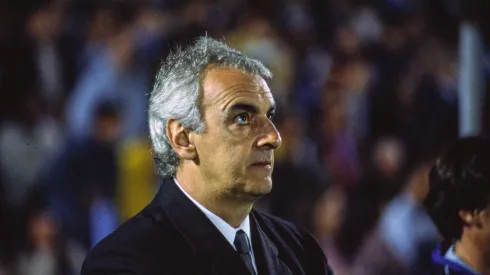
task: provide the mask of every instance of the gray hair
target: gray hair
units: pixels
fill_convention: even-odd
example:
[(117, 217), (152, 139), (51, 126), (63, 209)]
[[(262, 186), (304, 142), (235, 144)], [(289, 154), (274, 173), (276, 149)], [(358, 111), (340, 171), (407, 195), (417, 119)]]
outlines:
[(168, 56), (165, 62), (163, 62), (157, 74), (154, 86), (150, 96), (149, 105), (149, 129), (154, 151), (154, 158), (159, 174), (163, 176), (175, 176), (179, 163), (179, 158), (171, 146), (170, 142), (165, 130), (168, 120), (172, 118), (177, 120), (189, 129), (201, 133), (205, 130), (205, 125), (201, 115), (201, 84), (205, 70), (211, 66), (223, 68), (235, 68), (245, 73), (261, 76), (267, 81), (272, 78), (272, 73), (260, 61), (253, 59), (221, 42), (208, 37), (200, 37), (191, 45), (183, 50), (179, 48)]

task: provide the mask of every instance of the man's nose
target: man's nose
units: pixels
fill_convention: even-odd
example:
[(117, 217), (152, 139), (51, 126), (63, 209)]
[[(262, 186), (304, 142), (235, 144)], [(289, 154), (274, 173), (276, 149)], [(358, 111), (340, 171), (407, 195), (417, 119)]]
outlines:
[(281, 136), (279, 132), (271, 121), (268, 121), (264, 127), (264, 132), (263, 136), (259, 139), (258, 144), (257, 144), (259, 148), (265, 148), (270, 150), (279, 148), (282, 144), (282, 140)]

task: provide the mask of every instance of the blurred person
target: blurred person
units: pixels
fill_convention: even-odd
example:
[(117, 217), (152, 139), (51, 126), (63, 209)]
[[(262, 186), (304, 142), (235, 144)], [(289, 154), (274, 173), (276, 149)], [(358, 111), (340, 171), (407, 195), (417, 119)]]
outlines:
[(291, 222), (296, 225), (308, 229), (312, 229), (312, 214), (315, 201), (325, 188), (326, 176), (323, 167), (319, 162), (318, 148), (314, 142), (306, 135), (306, 130), (303, 124), (304, 118), (298, 113), (291, 111), (280, 121), (277, 121), (278, 129), (283, 139), (281, 147), (276, 150), (274, 154), (275, 163), (274, 172), (272, 178), (274, 182), (280, 182), (281, 184), (275, 185), (272, 191), (263, 201), (267, 201), (269, 208), (267, 212), (271, 214)]
[(62, 235), (60, 224), (49, 208), (43, 197), (44, 195), (40, 188), (32, 190), (32, 193), (26, 207), (25, 227), (26, 237), (26, 241), (24, 247), (21, 251), (16, 260), (16, 274), (21, 275), (57, 275), (78, 274), (82, 263), (85, 252), (82, 248), (65, 236)]
[(432, 250), (440, 239), (437, 231), (430, 218), (423, 209), (422, 203), (428, 191), (427, 175), (430, 167), (425, 160), (422, 164), (418, 164), (408, 178), (406, 185), (400, 194), (395, 197), (385, 206), (376, 226), (365, 238), (353, 263), (353, 267), (351, 271), (353, 275), (370, 274), (426, 274), (429, 265), (426, 259)]
[(19, 249), (19, 236), (21, 221), (17, 214), (26, 202), (28, 191), (38, 184), (37, 180), (41, 173), (47, 159), (59, 150), (63, 140), (63, 136), (57, 123), (50, 117), (46, 115), (40, 94), (31, 93), (22, 96), (22, 102), (14, 116), (7, 119), (0, 125), (0, 174), (1, 202), (2, 224), (9, 225), (2, 227), (3, 240), (2, 247), (7, 258), (11, 258), (12, 254)]
[(294, 78), (294, 52), (290, 48), (280, 37), (268, 19), (258, 14), (251, 14), (244, 17), (239, 23), (239, 27), (235, 29), (228, 35), (230, 44), (234, 46), (239, 50), (259, 60), (269, 67), (275, 72), (275, 78), (270, 82), (271, 89), (275, 91), (278, 106), (285, 107), (290, 105), (291, 88)]
[[(57, 118), (61, 115), (64, 101), (71, 89), (77, 76), (76, 57), (78, 53), (78, 44), (66, 35), (65, 28), (66, 7), (67, 3), (63, 0), (42, 0), (40, 1), (30, 1), (14, 12), (24, 19), (18, 24), (22, 25), (22, 30), (7, 41), (6, 53), (3, 59), (6, 68), (4, 77), (5, 81), (4, 88), (10, 95), (15, 91), (15, 95), (35, 91), (39, 93), (45, 102), (47, 112)], [(11, 106), (4, 106), (10, 109)]]
[(94, 225), (91, 221), (95, 212), (94, 207), (100, 206), (107, 210), (106, 205), (102, 200), (112, 201), (115, 196), (118, 170), (117, 163), (117, 142), (120, 136), (120, 118), (118, 106), (108, 102), (103, 102), (98, 105), (95, 111), (93, 126), (88, 136), (70, 136), (60, 153), (52, 158), (43, 173), (41, 179), (42, 184), (46, 186), (51, 210), (61, 219), (64, 234), (80, 242), (87, 250), (96, 242), (95, 237), (96, 232), (94, 226), (102, 226), (106, 225), (110, 227), (106, 232), (114, 230), (116, 225), (111, 225), (111, 217)]
[(33, 51), (41, 92), (51, 108), (60, 108), (59, 104), (63, 98), (71, 88), (76, 74), (73, 55), (75, 55), (73, 45), (68, 45), (63, 39), (63, 31), (66, 3), (60, 0), (51, 0), (37, 6), (30, 15), (26, 26), (27, 32), (31, 45), (35, 45)]
[(418, 56), (409, 65), (408, 72), (402, 77), (396, 92), (398, 99), (398, 131), (407, 141), (415, 154), (429, 151), (440, 144), (457, 137), (458, 121), (457, 109), (456, 60), (442, 44), (439, 40), (431, 39), (424, 43), (418, 51)]
[(346, 191), (347, 195), (346, 209), (344, 215), (346, 216), (340, 233), (337, 239), (342, 252), (349, 262), (354, 260), (357, 251), (363, 243), (364, 238), (375, 228), (384, 206), (399, 192), (402, 180), (404, 163), (406, 162), (405, 149), (401, 141), (393, 137), (383, 137), (374, 144), (369, 152), (369, 159), (365, 162), (359, 179), (353, 184), (347, 187)]
[(23, 204), (27, 190), (31, 188), (36, 182), (37, 177), (43, 166), (45, 159), (58, 150), (63, 140), (63, 135), (57, 122), (50, 117), (46, 115), (45, 101), (41, 99), (41, 95), (35, 93), (31, 93), (24, 96), (21, 105), (14, 118), (4, 121), (0, 128), (0, 166), (5, 199), (8, 204), (13, 207), (17, 207)]
[(121, 1), (104, 0), (102, 1), (89, 1), (87, 5), (87, 11), (88, 15), (86, 20), (86, 37), (85, 46), (83, 54), (79, 59), (80, 66), (83, 67), (91, 61), (92, 55), (96, 55), (98, 51), (103, 51), (107, 44), (115, 34), (128, 27), (132, 29), (135, 48), (137, 52), (139, 60), (144, 59), (144, 61), (151, 59), (155, 52), (160, 50), (160, 37), (168, 34), (172, 28), (176, 28), (178, 24), (174, 22), (177, 16), (170, 12), (164, 12), (159, 10), (156, 3), (151, 4), (145, 2), (140, 5), (134, 5), (127, 1)]
[(393, 25), (386, 25), (383, 29), (381, 40), (378, 44), (372, 46), (367, 52), (369, 55), (369, 59), (372, 63), (375, 69), (375, 79), (368, 98), (368, 121), (369, 136), (373, 141), (383, 136), (397, 134), (400, 123), (398, 119), (401, 113), (399, 108), (397, 95), (393, 91), (397, 89), (400, 77), (404, 74), (406, 66), (413, 58), (413, 48), (407, 41), (406, 35), (399, 26)]
[(332, 57), (325, 47), (320, 46), (320, 38), (316, 35), (315, 31), (317, 31), (314, 20), (315, 12), (313, 7), (308, 7), (307, 1), (287, 1), (282, 6), (281, 21), (275, 24), (287, 42), (291, 45), (295, 53), (295, 67), (294, 71), (295, 79), (291, 84), (293, 88), (290, 104), (299, 109), (300, 112), (303, 117), (303, 121), (307, 135), (314, 139), (319, 136), (317, 124), (318, 125), (322, 119), (319, 115), (321, 112), (322, 95), (323, 89), (327, 80), (328, 73), (332, 65)]
[(310, 46), (306, 51), (303, 56), (298, 57), (301, 61), (297, 70), (298, 78), (294, 93), (294, 101), (296, 106), (305, 115), (306, 130), (309, 134), (310, 131), (312, 137), (318, 137), (320, 136), (318, 127), (314, 127), (320, 123), (321, 123), (322, 119), (320, 115), (322, 112), (322, 94), (328, 78), (328, 74), (332, 65), (332, 58), (326, 50), (315, 46)]
[(467, 275), (490, 274), (490, 264), (489, 251), (490, 247), (489, 228), (489, 202), (490, 186), (489, 182), (490, 146), (490, 140), (486, 137), (461, 137), (443, 153), (432, 168), (429, 175), (430, 190), (424, 201), (425, 208), (445, 241), (434, 250), (432, 257), (432, 268), (430, 274), (456, 274)]
[(137, 38), (137, 7), (130, 2), (126, 1), (116, 3), (109, 0), (97, 3), (93, 12), (96, 19), (92, 24), (98, 24), (91, 29), (93, 37), (85, 47), (85, 51), (83, 56), (86, 60), (83, 70), (77, 80), (70, 98), (67, 103), (66, 112), (67, 127), (70, 135), (85, 136), (91, 132), (94, 110), (99, 102), (110, 101), (121, 105), (122, 139), (137, 138), (143, 134), (146, 129), (146, 118), (145, 111), (150, 84), (149, 62), (145, 59), (139, 59), (139, 44), (142, 40)]
[(14, 214), (19, 206), (24, 203), (26, 191), (35, 184), (36, 179), (46, 157), (53, 153), (59, 148), (63, 138), (58, 115), (65, 95), (75, 74), (74, 67), (71, 62), (76, 50), (72, 47), (72, 43), (64, 37), (62, 28), (65, 11), (64, 1), (52, 0), (41, 1), (31, 1), (22, 5), (16, 5), (12, 3), (6, 11), (11, 14), (5, 20), (13, 20), (16, 24), (15, 30), (7, 40), (2, 41), (0, 63), (0, 95), (4, 96), (0, 101), (2, 113), (2, 123), (0, 129), (0, 165), (2, 186), (5, 211), (12, 212), (6, 215), (15, 229), (15, 222), (10, 219), (16, 219)]
[(240, 16), (243, 11), (243, 9), (246, 5), (243, 0), (219, 0), (215, 1), (205, 0), (195, 0), (193, 1), (189, 1), (183, 5), (178, 14), (176, 19), (179, 20), (180, 27), (179, 28), (181, 32), (185, 30), (184, 37), (193, 37), (201, 33), (206, 32), (210, 35), (215, 35), (219, 36), (227, 32), (229, 26), (233, 24), (235, 18)]
[[(410, 158), (431, 150), (439, 144), (441, 140), (447, 140), (457, 137), (457, 120), (456, 63), (455, 55), (451, 54), (451, 50), (438, 39), (430, 38), (417, 39), (410, 36), (408, 32), (399, 27), (391, 26), (386, 31), (388, 37), (393, 36), (392, 41), (385, 45), (381, 58), (376, 62), (378, 69), (377, 76), (378, 80), (370, 96), (370, 135), (373, 140), (381, 136), (395, 134), (402, 137), (408, 144)], [(395, 36), (401, 36), (398, 42)], [(416, 27), (416, 32), (421, 31)], [(398, 44), (389, 46), (390, 43)]]
[(338, 241), (339, 234), (342, 229), (342, 226), (346, 217), (347, 197), (346, 191), (341, 186), (332, 186), (324, 192), (320, 198), (316, 201), (313, 215), (314, 219), (314, 230), (315, 236), (317, 236), (322, 247), (329, 258), (329, 263), (337, 275), (346, 275), (350, 274), (350, 261), (345, 257), (344, 252), (339, 248), (340, 244)]
[(343, 71), (339, 66), (332, 69), (323, 93), (323, 111), (322, 115), (323, 119), (321, 128), (323, 140), (320, 146), (323, 153), (322, 157), (328, 171), (332, 177), (332, 181), (336, 184), (347, 186), (353, 185), (359, 178), (361, 171), (359, 159), (357, 139), (350, 131), (347, 118), (348, 118), (347, 95), (345, 83), (342, 79), (343, 77)]
[(138, 9), (127, 1), (122, 1), (120, 5), (110, 0), (106, 0), (102, 1), (91, 1), (87, 2), (85, 10), (87, 17), (85, 20), (86, 24), (85, 29), (85, 42), (83, 51), (79, 59), (80, 68), (85, 68), (99, 52), (104, 50), (111, 39), (117, 35), (118, 33), (130, 28), (137, 18)]
[(271, 72), (257, 60), (252, 59), (220, 42), (207, 37), (201, 37), (192, 45), (170, 55), (158, 73), (149, 108), (149, 123), (157, 167), (164, 179), (154, 200), (142, 211), (97, 245), (87, 256), (82, 271), (83, 275), (108, 273), (163, 274), (332, 274), (324, 254), (315, 239), (305, 231), (277, 218), (252, 209), (254, 202), (271, 191), (272, 185), (271, 176), (274, 163), (273, 151), (281, 145), (281, 137), (271, 120), (274, 113), (275, 103), (266, 81), (272, 77)]
[(316, 41), (313, 17), (313, 15), (309, 9), (306, 2), (296, 1), (283, 1), (278, 8), (280, 11), (280, 21), (276, 23), (279, 32), (280, 32), (284, 35), (284, 39), (294, 46), (294, 50), (299, 53), (303, 53), (310, 47), (314, 47), (318, 46)]
[(336, 57), (342, 59), (357, 57), (359, 57), (361, 50), (361, 40), (359, 36), (360, 34), (356, 32), (353, 26), (347, 22), (342, 24), (336, 29), (334, 38), (333, 39), (333, 52)]
[(301, 113), (290, 110), (284, 116), (278, 124), (278, 128), (282, 136), (289, 138), (283, 140), (282, 146), (275, 151), (277, 163), (286, 162), (290, 162), (297, 166), (301, 166), (312, 167), (317, 165), (319, 157), (318, 154), (318, 149), (315, 143), (308, 138), (306, 130), (306, 125), (303, 124), (304, 118)]
[(342, 79), (345, 84), (344, 91), (346, 115), (347, 130), (357, 139), (356, 143), (360, 145), (367, 140), (369, 133), (367, 117), (369, 106), (370, 87), (372, 86), (374, 72), (371, 64), (361, 59), (354, 59), (346, 63)]

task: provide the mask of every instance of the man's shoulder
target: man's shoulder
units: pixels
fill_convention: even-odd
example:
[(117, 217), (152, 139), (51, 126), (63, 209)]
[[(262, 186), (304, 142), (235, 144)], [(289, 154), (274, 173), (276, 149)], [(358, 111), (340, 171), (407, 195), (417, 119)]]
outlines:
[(129, 245), (137, 247), (140, 246), (144, 246), (148, 244), (145, 240), (154, 240), (156, 235), (161, 236), (163, 234), (156, 234), (160, 231), (166, 229), (166, 227), (158, 226), (155, 218), (147, 213), (145, 209), (119, 226), (116, 230), (98, 243), (92, 250), (95, 251), (101, 249), (121, 246), (123, 243), (126, 247)]
[(142, 268), (147, 268), (165, 258), (165, 255), (173, 253), (178, 254), (178, 247), (182, 248), (179, 242), (182, 240), (179, 236), (178, 230), (171, 225), (163, 212), (155, 213), (151, 211), (147, 207), (140, 213), (126, 221), (117, 229), (93, 247), (88, 254), (84, 262), (82, 270), (82, 274), (96, 274), (101, 270), (124, 270), (128, 272), (141, 272)]
[[(312, 274), (333, 274), (323, 250), (313, 235), (312, 235), (306, 230), (297, 226), (292, 223), (275, 216), (262, 212), (254, 210), (253, 215), (258, 225), (261, 229), (274, 244), (279, 251), (279, 255), (288, 255), (293, 258), (302, 263)], [(318, 271), (325, 271), (321, 273), (318, 273)]]
[(280, 218), (267, 213), (256, 210), (254, 210), (253, 215), (255, 219), (261, 228), (268, 233), (270, 232), (274, 235), (278, 235), (282, 237), (286, 237), (296, 239), (299, 243), (306, 235), (307, 237), (311, 236), (307, 231), (301, 228), (290, 222)]

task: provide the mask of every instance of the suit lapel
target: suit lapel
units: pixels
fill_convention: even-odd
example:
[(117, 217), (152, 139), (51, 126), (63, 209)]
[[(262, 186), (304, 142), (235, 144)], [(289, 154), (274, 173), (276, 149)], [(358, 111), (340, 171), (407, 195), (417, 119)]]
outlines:
[(202, 268), (207, 270), (200, 270), (201, 274), (211, 273), (214, 274), (226, 274), (249, 275), (249, 271), (239, 255), (215, 226), (195, 204), (187, 198), (185, 194), (178, 188), (172, 178), (167, 178), (163, 182), (156, 196), (155, 200), (171, 221), (187, 241), (195, 254), (202, 264)]
[(259, 224), (255, 218), (255, 213), (252, 211), (251, 216), (252, 243), (255, 259), (259, 274), (278, 275), (292, 275), (292, 273), (289, 269), (279, 258), (279, 254), (277, 248), (266, 234), (262, 229)]

